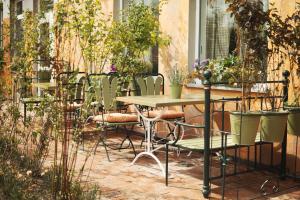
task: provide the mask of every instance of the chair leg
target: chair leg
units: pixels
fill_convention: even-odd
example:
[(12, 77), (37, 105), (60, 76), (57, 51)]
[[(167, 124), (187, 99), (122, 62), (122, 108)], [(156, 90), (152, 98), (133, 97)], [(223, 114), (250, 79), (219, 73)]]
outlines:
[[(144, 137), (141, 142), (140, 147), (141, 149), (143, 145), (143, 144), (145, 141), (145, 137)], [(145, 131), (146, 129), (146, 128), (143, 120), (141, 120), (141, 123), (144, 129)]]
[[(99, 146), (100, 142), (101, 142), (105, 149), (107, 158), (109, 162), (111, 162), (108, 152), (107, 145), (104, 140), (102, 136), (100, 135), (96, 145), (95, 144), (94, 154), (96, 154), (97, 147)], [(106, 135), (107, 130), (105, 127), (105, 138), (107, 134)]]
[(122, 141), (119, 148), (119, 152), (120, 152), (125, 141), (128, 139), (127, 136), (122, 140)]
[(165, 174), (166, 172), (165, 177), (165, 183), (167, 187), (168, 185), (168, 152), (169, 146), (167, 142), (166, 147), (166, 168), (165, 172), (166, 170)]
[[(130, 137), (130, 133), (126, 130), (126, 137), (125, 137), (121, 143), (120, 147), (119, 148), (119, 152), (121, 150), (123, 145), (126, 140), (130, 141), (129, 142), (128, 148), (129, 147), (130, 147), (131, 144), (135, 157), (137, 155), (132, 141)], [(134, 127), (135, 126), (132, 126), (130, 131), (132, 131)], [(126, 127), (127, 126), (123, 127), (126, 129)]]
[(107, 158), (109, 162), (111, 162), (108, 152), (107, 146), (103, 139), (101, 139), (101, 141), (105, 149)]
[(131, 139), (130, 138), (129, 136), (128, 138), (129, 142), (131, 145), (135, 156), (135, 158), (137, 154), (136, 153), (135, 148)]
[(170, 136), (174, 137), (172, 138), (175, 139), (175, 136), (173, 132), (174, 132), (174, 129), (171, 128), (169, 124), (167, 124), (167, 128), (169, 132), (166, 137), (166, 139), (170, 137)]

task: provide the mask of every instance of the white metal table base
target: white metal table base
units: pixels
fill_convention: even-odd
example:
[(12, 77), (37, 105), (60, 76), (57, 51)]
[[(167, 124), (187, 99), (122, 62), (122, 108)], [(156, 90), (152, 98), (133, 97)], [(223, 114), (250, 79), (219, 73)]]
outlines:
[(138, 154), (135, 158), (131, 163), (132, 166), (140, 157), (141, 157), (145, 155), (149, 156), (155, 160), (159, 166), (159, 167), (161, 170), (163, 176), (165, 176), (165, 171), (161, 163), (157, 157), (157, 156), (154, 155), (153, 152), (158, 150), (164, 147), (164, 145), (158, 147), (154, 149), (153, 150), (152, 143), (152, 138), (151, 129), (152, 131), (151, 123), (159, 120), (164, 111), (165, 110), (161, 110), (161, 111), (158, 116), (157, 116), (154, 118), (149, 118), (143, 115), (137, 107), (138, 106), (134, 105), (135, 108), (138, 113), (139, 117), (140, 115), (144, 123), (146, 131), (145, 137), (146, 141), (145, 146), (145, 151)]

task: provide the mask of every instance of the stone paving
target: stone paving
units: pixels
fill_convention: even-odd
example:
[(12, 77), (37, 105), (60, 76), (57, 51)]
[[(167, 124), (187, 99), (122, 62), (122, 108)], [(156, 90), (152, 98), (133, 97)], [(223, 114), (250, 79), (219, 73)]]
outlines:
[[(95, 155), (90, 157), (87, 162), (83, 178), (89, 184), (95, 183), (99, 185), (102, 194), (101, 199), (106, 200), (110, 199), (119, 200), (145, 200), (193, 200), (204, 199), (201, 193), (202, 187), (202, 178), (203, 168), (202, 155), (197, 153), (192, 153), (189, 157), (188, 152), (181, 152), (178, 157), (176, 150), (170, 151), (169, 158), (169, 171), (170, 173), (169, 186), (165, 186), (165, 180), (160, 171), (158, 166), (153, 159), (145, 157), (140, 158), (135, 165), (129, 165), (135, 156), (131, 149), (119, 150), (109, 150), (111, 162), (107, 160), (104, 148), (99, 146)], [(270, 192), (278, 179), (276, 175), (262, 171), (251, 172), (235, 176), (226, 177), (225, 199), (277, 199), (300, 200), (300, 183), (291, 179), (283, 180), (279, 180), (279, 191), (271, 195), (263, 196), (260, 191), (260, 186), (266, 179), (271, 178), (272, 182), (267, 185), (266, 192)], [(77, 166), (81, 167), (89, 148), (93, 150), (96, 139), (85, 139), (85, 148), (79, 151)], [(211, 185), (212, 191), (210, 199), (221, 199), (222, 179), (213, 180)], [(220, 165), (218, 160), (214, 159), (211, 173), (218, 174)], [(141, 137), (134, 137), (133, 141), (137, 151), (140, 152), (144, 149), (140, 148)], [(165, 153), (163, 148), (156, 154), (164, 166), (165, 160)], [(120, 143), (122, 135), (113, 134), (110, 140), (116, 143)], [(231, 170), (229, 165), (228, 170)]]

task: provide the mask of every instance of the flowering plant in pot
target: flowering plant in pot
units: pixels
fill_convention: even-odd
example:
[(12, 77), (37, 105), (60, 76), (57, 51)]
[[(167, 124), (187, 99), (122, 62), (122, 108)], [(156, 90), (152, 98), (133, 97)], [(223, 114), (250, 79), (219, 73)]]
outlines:
[(210, 70), (212, 73), (211, 81), (214, 82), (228, 82), (228, 85), (232, 87), (233, 86), (235, 87), (240, 85), (234, 83), (241, 79), (240, 78), (240, 72), (241, 62), (238, 56), (232, 55), (230, 55), (224, 58), (210, 59), (201, 60), (199, 59), (196, 59), (193, 65), (193, 70), (189, 75), (189, 79), (200, 79), (202, 82), (204, 78), (203, 74), (206, 70)]
[(170, 84), (170, 94), (171, 98), (173, 98), (177, 99), (181, 97), (182, 88), (186, 78), (186, 76), (182, 69), (179, 69), (177, 65), (177, 64), (167, 72), (167, 77), (169, 78)]
[(210, 62), (210, 60), (209, 59), (199, 60), (201, 59), (196, 59), (195, 62), (194, 61), (192, 68), (193, 66), (193, 71), (189, 74), (188, 78), (191, 80), (196, 79), (200, 79), (201, 81), (204, 80), (204, 75), (203, 75), (205, 71), (209, 69), (208, 66)]

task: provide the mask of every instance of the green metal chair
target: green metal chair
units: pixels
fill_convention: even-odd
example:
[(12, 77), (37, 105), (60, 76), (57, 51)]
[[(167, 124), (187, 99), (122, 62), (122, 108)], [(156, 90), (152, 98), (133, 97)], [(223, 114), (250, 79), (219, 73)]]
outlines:
[(86, 82), (86, 72), (68, 71), (66, 72), (62, 72), (58, 74), (56, 79), (57, 85), (57, 89), (56, 94), (58, 102), (59, 101), (64, 102), (64, 111), (72, 113), (77, 113), (80, 108), (85, 100), (85, 92), (84, 90)]
[(164, 92), (164, 79), (162, 75), (158, 74), (158, 77), (157, 75), (154, 81), (154, 76), (138, 77), (136, 80), (140, 89), (141, 95), (141, 96), (150, 95), (160, 95), (162, 91), (162, 95)]
[[(140, 92), (141, 96), (150, 95), (163, 95), (164, 93), (164, 76), (161, 74), (157, 74), (153, 75), (144, 75), (136, 78), (136, 81), (140, 90)], [(175, 121), (184, 121), (184, 112), (180, 111), (170, 110), (166, 110), (162, 116), (161, 117), (161, 121), (165, 121), (168, 129), (169, 133), (166, 137), (166, 138), (156, 138), (157, 141), (162, 141), (163, 143), (167, 141), (165, 139), (171, 136), (174, 138), (172, 127), (171, 128), (170, 123), (172, 123)], [(146, 108), (146, 115), (147, 115), (152, 118), (153, 117), (154, 118), (160, 114), (160, 111)], [(155, 127), (155, 124), (151, 125)], [(142, 146), (143, 142), (143, 140), (141, 144)]]
[[(97, 148), (100, 143), (104, 146), (108, 160), (111, 161), (108, 152), (108, 147), (115, 150), (117, 149), (119, 150), (124, 149), (123, 146), (124, 142), (127, 140), (130, 142), (127, 148), (131, 146), (135, 156), (136, 154), (134, 146), (132, 141), (130, 137), (134, 126), (140, 124), (138, 116), (134, 114), (126, 113), (116, 112), (117, 108), (116, 100), (115, 99), (117, 95), (118, 81), (118, 77), (114, 77), (104, 76), (97, 80), (94, 84), (95, 99), (98, 104), (97, 107), (101, 113), (93, 116), (92, 119), (97, 125), (97, 127), (101, 129), (100, 135), (94, 151), (96, 153)], [(117, 131), (120, 127), (124, 128), (126, 135), (120, 144), (119, 148), (114, 148), (106, 143), (107, 138), (109, 131)], [(127, 126), (131, 126), (131, 129), (128, 129)]]
[(17, 89), (18, 94), (19, 92), (20, 98), (20, 102), (23, 104), (24, 108), (24, 113), (23, 115), (25, 124), (27, 116), (27, 111), (28, 105), (36, 105), (40, 104), (43, 100), (44, 99), (43, 95), (41, 95), (33, 94), (31, 84), (35, 82), (40, 83), (47, 81), (39, 77), (39, 72), (37, 71), (33, 71), (30, 73), (25, 73), (23, 77), (17, 80), (16, 79)]

